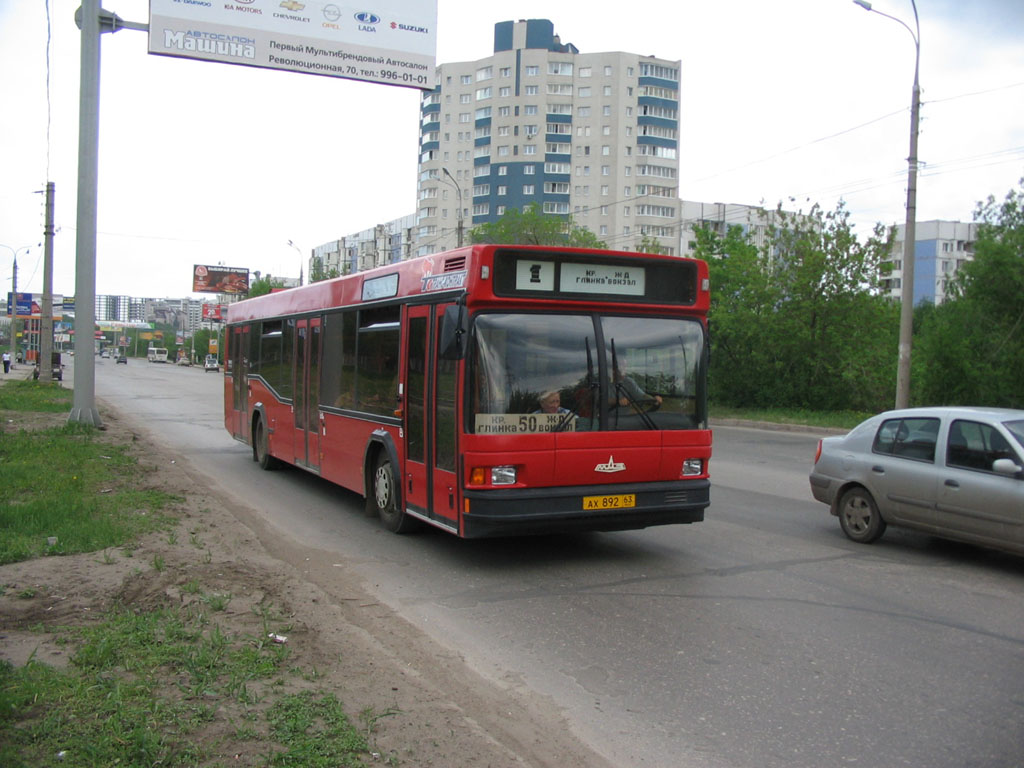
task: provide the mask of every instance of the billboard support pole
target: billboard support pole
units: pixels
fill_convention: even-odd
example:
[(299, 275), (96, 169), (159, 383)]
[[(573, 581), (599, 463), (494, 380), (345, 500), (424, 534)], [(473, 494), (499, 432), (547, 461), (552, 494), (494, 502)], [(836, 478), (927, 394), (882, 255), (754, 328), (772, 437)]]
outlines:
[(95, 404), (95, 323), (99, 110), (101, 36), (102, 32), (115, 32), (122, 28), (149, 29), (146, 25), (125, 22), (117, 16), (100, 8), (100, 0), (84, 0), (74, 16), (81, 31), (81, 56), (79, 121), (75, 320), (75, 369), (72, 408), (68, 418), (69, 422), (81, 422), (104, 428)]

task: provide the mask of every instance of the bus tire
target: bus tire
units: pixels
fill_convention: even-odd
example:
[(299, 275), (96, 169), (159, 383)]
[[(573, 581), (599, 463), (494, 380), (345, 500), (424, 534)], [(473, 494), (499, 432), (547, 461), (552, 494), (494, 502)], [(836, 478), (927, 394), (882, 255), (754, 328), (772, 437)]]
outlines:
[(399, 507), (397, 495), (396, 477), (393, 466), (386, 453), (382, 451), (378, 457), (374, 471), (372, 488), (373, 498), (377, 513), (386, 529), (392, 532), (400, 534), (410, 532), (416, 528), (416, 521), (404, 513)]
[(280, 461), (274, 457), (269, 452), (269, 435), (265, 424), (263, 418), (257, 418), (254, 423), (253, 428), (253, 447), (254, 457), (261, 469), (269, 471), (277, 469), (280, 465)]

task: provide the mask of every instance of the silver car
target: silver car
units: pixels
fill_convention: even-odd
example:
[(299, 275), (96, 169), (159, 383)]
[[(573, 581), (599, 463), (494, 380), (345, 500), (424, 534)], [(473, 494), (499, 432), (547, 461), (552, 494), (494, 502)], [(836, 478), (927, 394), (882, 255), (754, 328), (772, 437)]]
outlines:
[(814, 498), (829, 505), (848, 538), (864, 544), (877, 540), (889, 525), (911, 528), (938, 536), (1024, 554), (1024, 411), (992, 408), (949, 407), (908, 409), (885, 412), (867, 420), (842, 437), (827, 437), (820, 441), (809, 483)]

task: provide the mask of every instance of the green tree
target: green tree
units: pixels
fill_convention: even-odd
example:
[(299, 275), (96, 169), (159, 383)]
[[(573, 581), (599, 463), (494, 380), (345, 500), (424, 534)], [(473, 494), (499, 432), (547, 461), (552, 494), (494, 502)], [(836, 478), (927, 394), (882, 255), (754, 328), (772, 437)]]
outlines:
[(915, 380), (919, 387), (915, 400), (932, 404), (1024, 407), (1024, 182), (1022, 178), (1019, 190), (1011, 190), (1001, 203), (991, 196), (977, 206), (974, 217), (978, 227), (974, 258), (961, 267), (949, 288), (949, 298), (940, 306), (919, 308), (915, 318), (919, 321), (919, 336), (913, 359)]
[(313, 259), (310, 267), (309, 278), (310, 283), (322, 281), (339, 277), (341, 274), (337, 268), (333, 267), (328, 269), (323, 266), (323, 261), (319, 256)]
[(551, 245), (561, 245), (585, 248), (607, 248), (606, 244), (600, 240), (589, 230), (574, 223), (571, 216), (551, 215), (543, 213), (538, 203), (532, 203), (522, 211), (514, 208), (508, 209), (498, 220), (479, 225), (470, 230), (470, 242), (477, 243)]
[(656, 254), (664, 254), (668, 253), (668, 249), (664, 246), (661, 245), (658, 239), (645, 233), (642, 237), (641, 242), (637, 249), (638, 252), (642, 252)]
[(263, 277), (259, 277), (250, 284), (248, 298), (269, 294), (272, 290), (285, 287), (280, 279), (275, 279), (269, 274)]
[(809, 213), (787, 214), (780, 209), (765, 219), (769, 233), (762, 248), (757, 248), (741, 227), (730, 227), (723, 237), (708, 229), (698, 230), (696, 256), (708, 260), (712, 290), (710, 321), (712, 347), (710, 373), (712, 398), (721, 403), (740, 406), (809, 408), (827, 410), (877, 410), (886, 404), (894, 386), (898, 308), (878, 294), (877, 285), (889, 244), (881, 227), (862, 245), (851, 229), (843, 204), (827, 214), (815, 205)]

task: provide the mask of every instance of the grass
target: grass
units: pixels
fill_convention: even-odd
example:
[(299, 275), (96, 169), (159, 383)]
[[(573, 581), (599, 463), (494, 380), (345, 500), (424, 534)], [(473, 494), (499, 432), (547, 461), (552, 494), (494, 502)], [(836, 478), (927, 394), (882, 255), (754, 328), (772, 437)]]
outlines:
[(801, 425), (826, 428), (851, 429), (874, 414), (851, 411), (825, 412), (800, 409), (769, 409), (737, 408), (712, 404), (709, 409), (711, 420), (732, 419), (780, 424)]
[[(97, 551), (123, 545), (137, 536), (169, 525), (172, 520), (163, 513), (166, 508), (179, 499), (161, 491), (141, 487), (140, 469), (124, 446), (116, 446), (100, 439), (100, 433), (91, 426), (70, 422), (63, 426), (34, 432), (26, 430), (5, 434), (0, 445), (0, 565), (49, 554), (66, 554)], [(0, 394), (9, 388), (9, 384), (0, 389)], [(48, 543), (53, 536), (57, 543)]]
[[(50, 765), (219, 767), (239, 764), (269, 766), (358, 766), (369, 761), (368, 732), (350, 723), (335, 693), (309, 687), (319, 675), (292, 662), (289, 647), (267, 636), (292, 631), (280, 611), (262, 605), (251, 630), (232, 630), (227, 611), (232, 594), (207, 588), (192, 575), (181, 586), (182, 600), (162, 599), (157, 606), (115, 605), (101, 615), (84, 617), (74, 624), (38, 627), (66, 649), (70, 664), (60, 669), (33, 659), (20, 668), (0, 659), (0, 765), (9, 768)], [(113, 445), (91, 426), (70, 424), (57, 428), (4, 432), (0, 441), (0, 564), (36, 557), (55, 558), (61, 554), (96, 552), (98, 564), (113, 564), (112, 547), (130, 558), (140, 536), (160, 530), (168, 544), (176, 543), (176, 496), (144, 487), (144, 473), (126, 446)], [(0, 406), (5, 420), (29, 422), (28, 411), (58, 413), (71, 407), (68, 390), (29, 382), (7, 381), (0, 388)], [(140, 577), (144, 566), (166, 578), (175, 566), (158, 554), (132, 574)], [(14, 592), (0, 582), (0, 591), (22, 600), (36, 600), (38, 592), (29, 586)], [(194, 531), (190, 538), (196, 562), (210, 563), (211, 551), (201, 549)]]
[(20, 669), (0, 661), (0, 765), (15, 768), (52, 764), (57, 755), (64, 766), (190, 766), (231, 764), (215, 762), (216, 745), (191, 739), (208, 723), (228, 711), (247, 723), (233, 737), (246, 743), (246, 754), (262, 753), (261, 766), (359, 766), (369, 750), (365, 733), (350, 722), (335, 694), (318, 690), (276, 694), (278, 678), (296, 674), (288, 668), (288, 648), (256, 637), (229, 634), (213, 622), (198, 602), (187, 606), (138, 611), (126, 605), (110, 611), (98, 624), (59, 629), (65, 642), (76, 649), (68, 669), (60, 670), (32, 661)]

